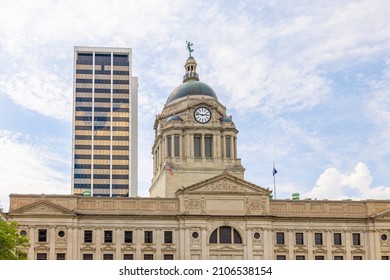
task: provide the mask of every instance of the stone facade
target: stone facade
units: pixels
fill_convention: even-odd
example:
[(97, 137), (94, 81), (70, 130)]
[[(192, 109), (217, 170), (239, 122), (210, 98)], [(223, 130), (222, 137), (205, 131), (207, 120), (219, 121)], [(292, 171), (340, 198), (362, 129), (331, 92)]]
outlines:
[[(26, 249), (29, 259), (45, 258), (52, 259), (62, 258), (75, 260), (84, 258), (101, 259), (259, 259), (367, 259), (375, 260), (390, 258), (390, 201), (366, 200), (368, 201), (292, 200), (269, 200), (270, 191), (245, 181), (226, 172), (223, 174), (178, 190), (173, 198), (121, 198), (83, 197), (72, 195), (11, 195), (9, 219), (19, 222), (21, 232), (30, 238), (30, 247)], [(90, 239), (85, 235), (91, 232)]]
[(320, 200), (271, 200), (271, 191), (244, 180), (244, 170), (237, 152), (237, 130), (231, 116), (226, 116), (226, 108), (219, 102), (215, 93), (209, 86), (199, 81), (195, 59), (190, 56), (185, 65), (186, 72), (182, 84), (171, 93), (161, 113), (155, 117), (155, 140), (152, 148), (153, 160), (153, 175), (149, 198), (131, 197), (86, 197), (74, 195), (32, 195), (10, 194), (10, 208), (7, 218), (20, 224), (19, 232), (29, 237), (30, 245), (26, 250), (29, 259), (118, 259), (178, 259), (182, 260), (241, 259), (251, 260), (270, 259), (326, 259), (349, 259), (377, 260), (390, 258), (390, 200), (342, 201)]

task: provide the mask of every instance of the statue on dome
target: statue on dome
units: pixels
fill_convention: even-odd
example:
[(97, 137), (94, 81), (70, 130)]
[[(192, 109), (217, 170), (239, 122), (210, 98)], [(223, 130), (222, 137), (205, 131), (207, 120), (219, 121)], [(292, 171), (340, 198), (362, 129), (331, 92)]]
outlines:
[(193, 43), (186, 41), (188, 52), (189, 50), (189, 57), (192, 57), (191, 53), (195, 50), (191, 48), (193, 45)]

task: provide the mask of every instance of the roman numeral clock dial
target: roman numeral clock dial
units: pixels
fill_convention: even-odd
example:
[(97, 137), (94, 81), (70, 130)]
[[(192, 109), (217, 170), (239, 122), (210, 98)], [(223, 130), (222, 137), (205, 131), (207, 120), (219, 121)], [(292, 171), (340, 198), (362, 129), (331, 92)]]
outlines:
[(208, 108), (204, 107), (200, 107), (195, 110), (194, 115), (195, 120), (199, 123), (204, 124), (210, 121), (211, 117), (211, 112)]

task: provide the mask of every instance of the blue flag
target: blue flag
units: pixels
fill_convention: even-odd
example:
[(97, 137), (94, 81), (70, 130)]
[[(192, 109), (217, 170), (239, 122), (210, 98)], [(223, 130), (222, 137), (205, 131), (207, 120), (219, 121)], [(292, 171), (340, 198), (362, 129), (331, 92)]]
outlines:
[(274, 175), (278, 172), (277, 171), (274, 167), (273, 170), (273, 176), (276, 176)]

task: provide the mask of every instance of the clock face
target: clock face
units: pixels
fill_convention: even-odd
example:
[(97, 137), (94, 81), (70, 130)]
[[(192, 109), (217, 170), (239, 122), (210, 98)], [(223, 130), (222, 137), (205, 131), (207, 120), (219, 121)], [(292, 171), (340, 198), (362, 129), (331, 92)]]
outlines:
[(200, 107), (195, 110), (194, 115), (196, 121), (203, 124), (209, 122), (211, 118), (211, 112), (208, 108), (204, 107)]

